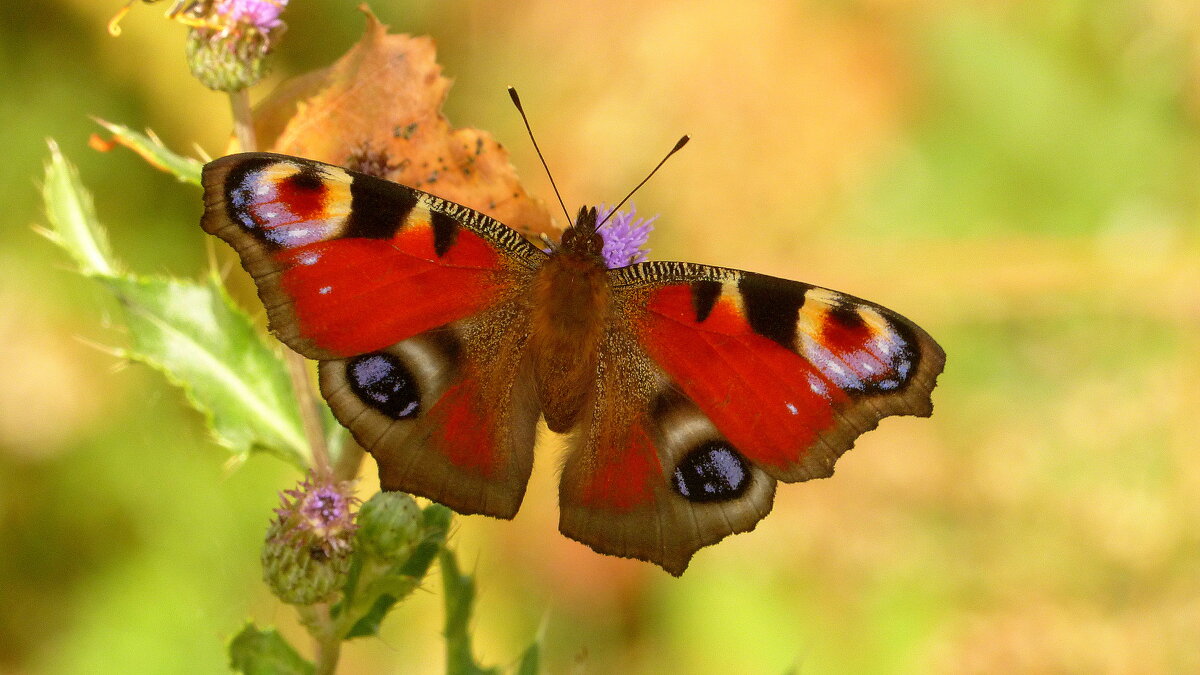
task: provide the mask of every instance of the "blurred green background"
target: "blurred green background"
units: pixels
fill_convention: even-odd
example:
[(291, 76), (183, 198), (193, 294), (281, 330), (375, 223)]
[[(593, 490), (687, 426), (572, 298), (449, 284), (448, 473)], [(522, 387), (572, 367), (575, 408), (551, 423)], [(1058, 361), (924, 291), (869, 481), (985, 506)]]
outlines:
[[(660, 213), (652, 255), (756, 270), (844, 290), (888, 305), (927, 327), (949, 354), (931, 420), (892, 419), (858, 442), (831, 480), (781, 487), (773, 513), (754, 531), (700, 552), (679, 581), (646, 564), (598, 556), (556, 533), (554, 448), (543, 447), (526, 505), (514, 523), (460, 517), (453, 540), (480, 583), (475, 639), (485, 662), (510, 663), (544, 623), (547, 672), (828, 673), (1200, 673), (1200, 466), (1194, 426), (1200, 414), (1200, 6), (1191, 0), (811, 0), (804, 2), (375, 2), (372, 8), (394, 31), (432, 34), (445, 70), (456, 82), (445, 111), (456, 125), (486, 128), (509, 148), (532, 193), (552, 196), (503, 87), (517, 85), (569, 205), (618, 199), (685, 131), (694, 139), (636, 198), (642, 212)], [(156, 131), (172, 148), (221, 154), (230, 130), (227, 100), (193, 81), (182, 59), (184, 28), (161, 19), (162, 5), (135, 7), (118, 39), (103, 28), (122, 0), (0, 2), (0, 181), (4, 202), (0, 234), (0, 673), (222, 672), (225, 643), (249, 616), (304, 642), (291, 610), (272, 598), (259, 581), (258, 550), (277, 492), (298, 477), (275, 458), (258, 457), (233, 473), (179, 393), (146, 367), (122, 365), (95, 345), (122, 344), (108, 295), (67, 268), (65, 256), (31, 231), (42, 216), (37, 185), (50, 136), (80, 168), (120, 256), (139, 271), (199, 275), (211, 250), (228, 267), (230, 252), (201, 236), (199, 195), (122, 149), (104, 155), (86, 147), (94, 116)], [(347, 645), (342, 672), (438, 673), (441, 657), (439, 587), (433, 583), (390, 616), (382, 638)], [(283, 77), (327, 64), (354, 44), (365, 22), (349, 1), (293, 0), (271, 79), (253, 91), (259, 97)], [(261, 316), (237, 269), (239, 299)], [(369, 458), (360, 484), (363, 497), (375, 490)]]

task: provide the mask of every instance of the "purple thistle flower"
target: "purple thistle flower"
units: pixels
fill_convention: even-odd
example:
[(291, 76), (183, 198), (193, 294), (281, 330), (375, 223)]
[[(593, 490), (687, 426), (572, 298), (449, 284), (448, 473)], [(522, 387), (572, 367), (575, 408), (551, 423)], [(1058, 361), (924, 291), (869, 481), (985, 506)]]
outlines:
[(213, 14), (222, 17), (231, 24), (249, 24), (265, 34), (282, 24), (279, 16), (289, 0), (218, 0), (213, 9)]
[(286, 537), (303, 537), (309, 546), (318, 546), (330, 554), (348, 548), (350, 536), (356, 528), (352, 507), (358, 500), (353, 496), (351, 482), (319, 484), (311, 474), (295, 488), (280, 492), (282, 506), (275, 511)]
[(607, 267), (611, 269), (646, 261), (648, 257), (647, 241), (657, 215), (649, 218), (640, 218), (636, 216), (636, 207), (630, 203), (628, 211), (619, 211), (614, 214), (612, 208), (605, 205), (598, 206), (597, 221), (602, 222), (607, 218), (609, 220), (598, 230), (604, 241), (602, 254)]
[(300, 507), (300, 513), (314, 531), (324, 531), (334, 528), (347, 519), (349, 512), (349, 506), (347, 498), (331, 487), (321, 486), (306, 495)]
[(353, 549), (352, 543), (356, 526), (351, 508), (358, 500), (354, 497), (350, 481), (332, 483), (314, 477), (311, 473), (293, 489), (281, 491), (281, 507), (275, 510), (277, 517), (269, 526), (261, 556), (265, 580), (277, 597), (291, 604), (306, 605), (329, 599), (344, 585), (348, 577)]
[(190, 27), (187, 44), (187, 60), (192, 73), (206, 86), (214, 90), (230, 92), (240, 91), (262, 79), (267, 71), (266, 57), (287, 27), (279, 17), (289, 0), (214, 0), (211, 4), (204, 2), (202, 14), (179, 18)]

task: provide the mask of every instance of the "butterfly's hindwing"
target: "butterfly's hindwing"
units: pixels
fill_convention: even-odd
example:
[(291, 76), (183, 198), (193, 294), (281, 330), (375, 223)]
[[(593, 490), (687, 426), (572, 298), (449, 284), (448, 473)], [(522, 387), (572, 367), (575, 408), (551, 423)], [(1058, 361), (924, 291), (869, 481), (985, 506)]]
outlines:
[(571, 434), (560, 487), (561, 532), (604, 553), (650, 561), (677, 575), (681, 574), (695, 551), (732, 533), (750, 530), (771, 508), (776, 480), (752, 461), (711, 422), (641, 346), (636, 326), (628, 321), (641, 299), (635, 295), (616, 298), (622, 307), (605, 337), (593, 396), (576, 431)]
[(408, 339), (383, 350), (345, 359), (321, 361), (319, 369), (321, 391), (336, 416), (378, 460), (381, 487), (427, 497), (465, 514), (477, 513), (511, 519), (520, 505), (531, 470), (535, 429), (538, 413), (525, 351), (525, 332), (512, 323), (522, 321), (524, 314), (502, 305), (476, 316)]

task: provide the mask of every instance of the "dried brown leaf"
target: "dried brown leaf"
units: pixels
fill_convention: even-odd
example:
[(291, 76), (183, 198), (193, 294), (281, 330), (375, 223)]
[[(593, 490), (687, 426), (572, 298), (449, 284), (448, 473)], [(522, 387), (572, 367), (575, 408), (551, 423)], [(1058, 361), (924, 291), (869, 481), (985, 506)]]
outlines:
[(391, 33), (363, 6), (368, 21), (364, 37), (332, 66), (287, 81), (254, 110), (260, 144), (277, 152), (329, 162), (405, 184), (474, 208), (526, 233), (556, 233), (543, 202), (525, 193), (503, 147), (487, 132), (471, 128), (454, 129), (440, 111), (452, 81), (442, 75), (432, 38)]

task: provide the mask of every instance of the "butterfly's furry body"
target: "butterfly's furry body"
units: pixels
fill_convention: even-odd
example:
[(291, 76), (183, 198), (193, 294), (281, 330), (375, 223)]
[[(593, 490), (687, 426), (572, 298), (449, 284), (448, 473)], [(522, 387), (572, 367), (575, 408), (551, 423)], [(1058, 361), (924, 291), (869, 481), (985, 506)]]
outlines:
[(530, 309), (532, 315), (530, 345), (539, 402), (548, 427), (555, 432), (566, 433), (575, 427), (595, 382), (601, 345), (607, 328), (612, 296), (603, 259), (592, 243), (587, 247), (570, 244), (584, 239), (575, 236), (564, 243), (558, 254), (548, 258), (534, 274), (531, 284)]
[(310, 160), (260, 153), (222, 157), (205, 167), (205, 229), (232, 244), (256, 282), (275, 334), (290, 347), (320, 362), (320, 387), (334, 414), (378, 461), (381, 487), (429, 497), (461, 512), (511, 518), (520, 506), (532, 467), (537, 419), (567, 436), (560, 486), (560, 531), (604, 553), (651, 561), (678, 576), (697, 549), (751, 528), (771, 509), (776, 482), (825, 477), (856, 437), (890, 414), (929, 415), (931, 391), (944, 363), (943, 351), (921, 328), (882, 306), (830, 290), (740, 270), (658, 261), (606, 270), (593, 209), (585, 209), (554, 250), (546, 253), (486, 215), (417, 190)]

